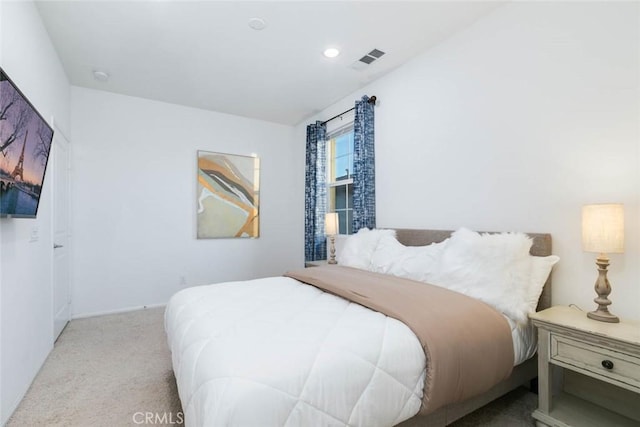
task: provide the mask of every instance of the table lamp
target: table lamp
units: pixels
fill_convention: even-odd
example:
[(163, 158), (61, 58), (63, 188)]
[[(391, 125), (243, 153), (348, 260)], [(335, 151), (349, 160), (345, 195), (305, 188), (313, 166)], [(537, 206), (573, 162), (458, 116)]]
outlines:
[(335, 257), (335, 235), (339, 233), (338, 213), (327, 213), (325, 217), (325, 234), (330, 237), (330, 257), (327, 264), (337, 264)]
[(593, 300), (598, 305), (597, 310), (587, 313), (588, 317), (595, 320), (612, 323), (619, 323), (619, 318), (609, 312), (608, 307), (612, 302), (607, 298), (611, 291), (611, 287), (607, 275), (607, 270), (609, 263), (608, 253), (622, 253), (624, 249), (624, 210), (622, 204), (595, 204), (583, 206), (582, 212), (582, 233), (583, 251), (599, 253), (596, 261), (599, 274), (595, 286), (595, 292), (599, 296)]

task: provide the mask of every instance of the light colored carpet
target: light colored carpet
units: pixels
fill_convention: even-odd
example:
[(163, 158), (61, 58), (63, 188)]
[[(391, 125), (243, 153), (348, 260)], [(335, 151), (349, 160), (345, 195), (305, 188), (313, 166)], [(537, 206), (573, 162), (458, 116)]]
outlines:
[[(75, 320), (66, 327), (21, 404), (8, 422), (7, 426), (89, 426), (181, 425), (181, 409), (163, 327), (163, 309), (148, 309), (128, 313)], [(536, 408), (536, 396), (522, 387), (456, 422), (455, 427), (527, 427), (534, 426), (530, 413)]]
[(173, 413), (174, 420), (181, 409), (178, 397), (163, 325), (164, 308), (158, 308), (119, 314), (74, 320), (69, 323), (57, 341), (52, 351), (17, 410), (10, 419), (8, 426), (117, 426), (134, 425), (148, 413)]

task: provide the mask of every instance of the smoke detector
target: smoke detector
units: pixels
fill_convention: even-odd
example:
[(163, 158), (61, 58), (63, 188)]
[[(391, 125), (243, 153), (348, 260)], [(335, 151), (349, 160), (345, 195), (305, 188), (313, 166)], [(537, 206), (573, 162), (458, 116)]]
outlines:
[(254, 18), (249, 19), (248, 24), (249, 27), (257, 31), (260, 31), (266, 28), (267, 24), (265, 20), (261, 18), (257, 17), (252, 17)]
[(102, 82), (106, 82), (108, 81), (110, 76), (107, 72), (99, 70), (94, 70), (93, 72), (93, 76), (95, 80)]

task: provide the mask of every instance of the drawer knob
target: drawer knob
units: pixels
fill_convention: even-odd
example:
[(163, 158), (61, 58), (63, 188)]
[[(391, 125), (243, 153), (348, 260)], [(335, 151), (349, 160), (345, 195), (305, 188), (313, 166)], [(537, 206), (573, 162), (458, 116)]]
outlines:
[(603, 360), (601, 363), (604, 368), (609, 370), (613, 369), (614, 365), (612, 361), (608, 360)]

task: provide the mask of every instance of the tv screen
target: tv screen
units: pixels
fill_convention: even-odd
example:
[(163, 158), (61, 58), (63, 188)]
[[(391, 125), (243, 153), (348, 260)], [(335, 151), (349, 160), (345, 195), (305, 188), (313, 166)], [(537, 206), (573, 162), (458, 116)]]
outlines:
[(50, 152), (53, 135), (53, 130), (0, 67), (0, 217), (35, 218), (37, 213), (47, 164)]

